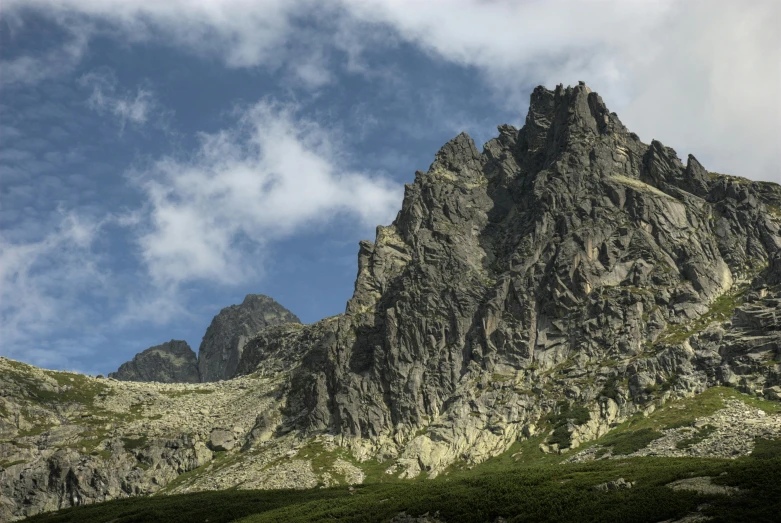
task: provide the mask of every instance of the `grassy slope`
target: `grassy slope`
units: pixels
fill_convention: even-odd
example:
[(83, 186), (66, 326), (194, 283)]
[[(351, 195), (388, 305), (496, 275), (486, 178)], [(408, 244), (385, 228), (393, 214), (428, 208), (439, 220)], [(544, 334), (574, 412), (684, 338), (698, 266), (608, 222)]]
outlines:
[[(641, 458), (592, 462), (585, 464), (559, 464), (565, 456), (542, 455), (537, 448), (541, 437), (517, 443), (507, 452), (471, 469), (455, 469), (434, 480), (380, 481), (377, 471), (385, 467), (373, 466), (366, 483), (351, 490), (345, 487), (299, 491), (251, 491), (233, 490), (182, 495), (127, 499), (72, 509), (31, 518), (32, 522), (111, 522), (122, 523), (148, 521), (193, 522), (197, 521), (222, 522), (241, 520), (245, 522), (366, 521), (385, 521), (402, 511), (417, 515), (438, 512), (443, 521), (493, 521), (498, 515), (512, 521), (609, 521), (654, 522), (680, 517), (706, 502), (711, 506), (704, 511), (716, 521), (776, 521), (781, 509), (781, 441), (761, 441), (752, 456), (735, 460), (687, 458)], [(779, 403), (757, 400), (725, 388), (714, 388), (697, 397), (674, 402), (647, 418), (639, 417), (628, 421), (593, 444), (632, 444), (636, 433), (647, 439), (646, 431), (684, 425), (718, 410), (726, 398), (734, 397), (770, 412), (779, 412)], [(671, 490), (663, 485), (672, 481), (693, 476), (716, 476), (715, 482), (747, 489), (745, 493), (731, 498)], [(593, 486), (620, 477), (637, 484), (630, 490), (595, 492)], [(305, 453), (316, 459), (314, 446)]]

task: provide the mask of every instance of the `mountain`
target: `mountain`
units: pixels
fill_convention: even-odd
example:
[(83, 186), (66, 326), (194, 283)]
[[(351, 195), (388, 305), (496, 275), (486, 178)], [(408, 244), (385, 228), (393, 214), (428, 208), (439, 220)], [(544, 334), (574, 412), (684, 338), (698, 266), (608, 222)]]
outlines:
[(266, 327), (286, 323), (301, 323), (297, 317), (270, 297), (262, 295), (248, 294), (242, 303), (224, 308), (214, 318), (207, 330), (199, 349), (199, 357), (195, 354), (186, 342), (175, 340), (151, 347), (139, 353), (130, 361), (122, 364), (116, 372), (108, 374), (110, 378), (127, 381), (174, 383), (191, 383), (216, 381), (233, 378), (246, 342)]
[(375, 242), (361, 242), (355, 290), (344, 315), (301, 328), (280, 329), (290, 338), (267, 334), (247, 344), (239, 370), (253, 372), (270, 355), (285, 354), (294, 370), (285, 408), (295, 413), (297, 430), (335, 432), (356, 455), (391, 457), (409, 478), (425, 471), (434, 476), (456, 461), (479, 462), (507, 448), (517, 437), (534, 433), (541, 417), (566, 405), (587, 408), (590, 421), (560, 430), (559, 447), (577, 446), (637, 412), (651, 410), (658, 400), (726, 383), (761, 395), (779, 385), (781, 251), (779, 185), (708, 173), (692, 155), (683, 166), (673, 150), (656, 141), (646, 146), (607, 109), (601, 98), (583, 85), (534, 90), (524, 128), (505, 127), (479, 151), (465, 133), (443, 146), (427, 172), (417, 172), (414, 183), (407, 185), (401, 211), (392, 225), (378, 228)]
[(172, 340), (159, 345), (151, 347), (138, 354), (130, 361), (122, 364), (116, 372), (108, 374), (110, 378), (125, 381), (157, 382), (166, 383), (199, 383), (198, 362), (196, 355), (185, 341), (179, 340)]
[(232, 305), (221, 310), (214, 318), (207, 330), (200, 345), (198, 366), (202, 382), (208, 382), (231, 379), (234, 375), (247, 341), (269, 326), (287, 323), (300, 323), (299, 318), (267, 295), (248, 294), (240, 305)]
[[(480, 151), (465, 133), (451, 140), (438, 153), (427, 172), (417, 172), (393, 224), (378, 227), (375, 241), (360, 242), (355, 290), (343, 314), (308, 325), (283, 320), (250, 325), (239, 305), (222, 310), (207, 332), (198, 357), (202, 384), (132, 383), (47, 371), (0, 359), (0, 457), (0, 519), (136, 495), (228, 489), (275, 489), (376, 483), (373, 518), (402, 506), (398, 492), (384, 483), (419, 477), (433, 478), (481, 470), (505, 473), (527, 460), (582, 471), (597, 491), (625, 489), (627, 481), (649, 482), (630, 494), (645, 511), (636, 521), (660, 521), (713, 500), (676, 492), (687, 473), (746, 475), (756, 457), (781, 434), (781, 186), (709, 172), (691, 155), (683, 165), (674, 151), (655, 140), (646, 145), (611, 113), (598, 95), (583, 85), (534, 89), (524, 128), (503, 127)], [(432, 483), (425, 502), (448, 512), (447, 483)], [(657, 477), (637, 463), (649, 456), (667, 456)], [(692, 461), (685, 475), (677, 458), (737, 458), (734, 469), (719, 461)], [(613, 477), (625, 457), (635, 457), (626, 470), (637, 470), (635, 480)], [(749, 481), (753, 495), (759, 497), (763, 482)]]

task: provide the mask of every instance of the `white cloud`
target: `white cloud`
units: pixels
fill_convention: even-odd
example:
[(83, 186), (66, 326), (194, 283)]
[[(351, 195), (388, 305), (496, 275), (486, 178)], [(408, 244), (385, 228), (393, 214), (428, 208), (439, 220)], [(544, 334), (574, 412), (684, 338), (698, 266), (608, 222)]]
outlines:
[(145, 194), (148, 202), (144, 218), (137, 226), (141, 232), (138, 243), (143, 260), (156, 286), (164, 288), (195, 280), (232, 284), (257, 276), (264, 248), (269, 241), (290, 236), (306, 228), (317, 227), (337, 216), (352, 217), (369, 226), (390, 222), (401, 203), (401, 187), (382, 178), (342, 168), (333, 135), (315, 122), (297, 118), (294, 107), (265, 101), (243, 110), (235, 127), (212, 134), (202, 134), (199, 150), (189, 159), (163, 158), (144, 171), (135, 173), (133, 178)]
[[(200, 55), (220, 59), (229, 67), (264, 67), (281, 70), (305, 86), (315, 89), (334, 81), (334, 68), (381, 78), (362, 56), (365, 50), (396, 46), (400, 40), (413, 43), (434, 57), (476, 69), (496, 90), (497, 98), (511, 110), (523, 111), (527, 103), (524, 93), (534, 85), (572, 84), (583, 79), (645, 140), (655, 139), (699, 156), (708, 168), (777, 181), (781, 152), (777, 146), (781, 141), (781, 32), (781, 3), (774, 0), (739, 2), (727, 0), (592, 0), (533, 1), (431, 0), (346, 0), (325, 4), (309, 0), (168, 0), (9, 0), (3, 8), (11, 14), (34, 8), (70, 28), (77, 26), (99, 27), (102, 34), (129, 42), (154, 40)], [(3, 67), (6, 78), (24, 78), (31, 82), (38, 74), (53, 74), (43, 65), (51, 64), (56, 72), (62, 53), (68, 65), (83, 54), (84, 39), (30, 61), (22, 57)], [(346, 54), (344, 63), (334, 63), (333, 50)], [(355, 35), (370, 35), (357, 41)]]
[(80, 85), (91, 88), (92, 92), (86, 103), (100, 114), (107, 113), (112, 115), (120, 121), (120, 130), (123, 131), (127, 123), (142, 125), (148, 122), (152, 112), (157, 108), (157, 103), (150, 89), (138, 87), (134, 93), (125, 91), (118, 87), (115, 76), (111, 73), (99, 72), (93, 72), (82, 76), (79, 81)]
[[(7, 13), (20, 16), (27, 11), (34, 10), (57, 21), (66, 27), (94, 22), (95, 31), (88, 33), (86, 38), (98, 35), (133, 43), (154, 41), (177, 47), (189, 53), (221, 60), (227, 66), (233, 68), (263, 66), (274, 69), (290, 67), (289, 71), (307, 84), (320, 85), (330, 76), (326, 70), (318, 70), (317, 64), (307, 63), (311, 56), (318, 53), (320, 43), (308, 37), (307, 30), (299, 28), (298, 19), (305, 17), (317, 18), (331, 9), (314, 0), (167, 0), (5, 0), (4, 9)], [(34, 69), (20, 62), (18, 68), (29, 70)]]
[[(80, 20), (69, 20), (59, 19), (60, 23), (67, 33), (67, 40), (62, 44), (33, 55), (24, 55), (0, 61), (0, 84), (7, 85), (28, 85), (69, 73), (80, 63), (87, 49), (92, 33), (92, 27)], [(22, 23), (20, 18), (12, 16), (10, 22), (16, 22), (14, 29), (19, 29)]]
[(58, 226), (54, 231), (41, 238), (27, 241), (12, 241), (4, 237), (0, 243), (0, 336), (2, 343), (0, 350), (3, 354), (13, 357), (25, 356), (26, 360), (41, 364), (61, 363), (67, 359), (47, 349), (50, 343), (41, 343), (50, 333), (69, 329), (78, 326), (80, 331), (86, 331), (93, 311), (84, 305), (84, 295), (103, 296), (109, 276), (100, 266), (99, 257), (92, 248), (101, 226), (100, 222), (84, 219), (73, 213), (62, 213)]
[(571, 84), (584, 79), (623, 120), (625, 124), (649, 142), (652, 137), (679, 149), (679, 153), (694, 153), (711, 169), (762, 179), (778, 181), (781, 158), (781, 56), (781, 3), (771, 0), (736, 2), (725, 0), (636, 1), (616, 0), (593, 1), (529, 2), (458, 0), (420, 2), (413, 0), (343, 0), (353, 16), (368, 23), (393, 26), (401, 39), (415, 43), (433, 56), (479, 70), (512, 107), (523, 108), (529, 101), (516, 98), (524, 86)]

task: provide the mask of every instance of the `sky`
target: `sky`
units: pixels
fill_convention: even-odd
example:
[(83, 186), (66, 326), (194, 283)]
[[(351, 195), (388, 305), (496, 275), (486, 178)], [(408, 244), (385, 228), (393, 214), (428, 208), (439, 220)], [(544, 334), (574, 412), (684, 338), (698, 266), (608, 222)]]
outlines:
[(692, 152), (708, 170), (763, 180), (781, 182), (781, 3), (771, 0), (588, 0), (570, 1), (514, 0), (4, 0), (0, 8), (0, 355), (48, 368), (106, 374), (145, 348), (172, 339), (185, 339), (195, 351), (213, 315), (252, 292), (270, 295), (308, 323), (342, 312), (353, 290), (359, 239), (373, 239), (376, 226), (390, 224), (400, 208), (404, 184), (413, 182), (415, 170), (426, 170), (440, 146), (464, 130), (480, 145), (495, 135), (499, 124), (523, 125), (532, 88), (585, 81), (642, 141), (659, 140), (683, 157)]

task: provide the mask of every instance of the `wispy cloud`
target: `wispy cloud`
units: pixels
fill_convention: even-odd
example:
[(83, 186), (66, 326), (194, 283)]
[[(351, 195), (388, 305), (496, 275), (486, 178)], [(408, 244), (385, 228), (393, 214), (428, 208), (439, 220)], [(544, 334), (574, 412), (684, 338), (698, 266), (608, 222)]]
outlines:
[(151, 118), (153, 111), (158, 110), (158, 104), (150, 88), (137, 87), (135, 92), (125, 90), (120, 87), (113, 73), (109, 72), (92, 72), (82, 76), (79, 80), (80, 85), (92, 90), (87, 102), (88, 106), (100, 114), (110, 114), (118, 119), (120, 126), (120, 131), (124, 131), (126, 124), (143, 125)]
[(582, 79), (602, 95), (611, 109), (617, 111), (627, 125), (647, 141), (656, 138), (683, 151), (696, 153), (710, 168), (751, 177), (777, 181), (781, 155), (781, 97), (777, 96), (781, 88), (781, 3), (771, 0), (738, 3), (727, 0), (666, 0), (650, 2), (627, 2), (622, 0), (539, 2), (527, 2), (464, 0), (419, 2), (412, 0), (342, 0), (353, 19), (392, 27), (400, 40), (413, 43), (435, 57), (479, 71), (510, 108), (523, 109), (528, 102), (522, 94), (533, 85), (573, 84)]
[(153, 280), (162, 288), (198, 279), (232, 284), (258, 275), (262, 263), (258, 263), (267, 242), (292, 235), (305, 227), (316, 227), (338, 216), (354, 217), (366, 224), (386, 223), (391, 220), (401, 201), (401, 186), (367, 173), (352, 172), (341, 166), (332, 136), (317, 123), (298, 117), (293, 106), (264, 101), (242, 110), (235, 126), (213, 134), (202, 134), (199, 150), (187, 159), (163, 158), (144, 171), (134, 173), (133, 178), (147, 197), (146, 217), (138, 226), (142, 232), (138, 240), (141, 256)]
[[(737, 3), (730, 0), (659, 0), (651, 2), (628, 2), (623, 0), (535, 2), (464, 0), (344, 0), (325, 4), (309, 0), (246, 0), (149, 2), (145, 0), (8, 0), (4, 8), (8, 14), (34, 10), (56, 19), (77, 36), (76, 25), (101, 27), (101, 34), (128, 42), (157, 41), (195, 54), (221, 60), (228, 67), (261, 67), (281, 71), (304, 87), (317, 89), (332, 82), (335, 69), (381, 78), (365, 56), (366, 52), (407, 41), (435, 58), (476, 69), (495, 90), (497, 99), (511, 110), (524, 111), (528, 89), (536, 84), (552, 85), (586, 80), (646, 140), (657, 138), (686, 152), (695, 152), (712, 168), (757, 178), (776, 179), (781, 157), (781, 99), (776, 95), (781, 89), (781, 3), (771, 0)], [(68, 67), (83, 55), (87, 37), (74, 37), (71, 43), (35, 57), (21, 57), (3, 65), (5, 81), (30, 81)], [(354, 35), (382, 35), (358, 42)], [(131, 115), (131, 105), (122, 110)]]
[[(14, 16), (32, 11), (53, 19), (65, 27), (83, 26), (86, 22), (94, 22), (94, 30), (84, 33), (84, 37), (68, 56), (67, 64), (83, 55), (84, 43), (94, 36), (115, 38), (127, 43), (160, 42), (193, 54), (222, 61), (228, 68), (240, 68), (261, 66), (288, 71), (294, 78), (315, 87), (322, 85), (330, 77), (330, 73), (311, 58), (322, 51), (322, 42), (309, 36), (311, 32), (304, 27), (307, 20), (313, 20), (335, 9), (314, 0), (231, 0), (213, 1), (171, 0), (163, 2), (139, 0), (5, 0), (4, 11)], [(65, 50), (57, 48), (51, 50), (36, 62), (24, 56), (14, 68), (24, 71), (28, 75), (16, 74), (12, 76), (34, 81), (34, 65), (43, 63), (42, 58), (54, 64)]]
[(66, 40), (61, 44), (35, 54), (18, 56), (13, 58), (0, 60), (0, 85), (10, 86), (35, 84), (44, 80), (64, 75), (73, 71), (82, 60), (87, 50), (93, 31), (91, 26), (82, 20), (68, 20), (60, 19), (61, 25), (66, 31)]
[(35, 342), (45, 339), (47, 334), (76, 328), (86, 332), (95, 312), (84, 298), (104, 296), (109, 275), (100, 263), (100, 255), (92, 248), (102, 224), (81, 217), (71, 212), (63, 211), (56, 229), (41, 238), (13, 241), (3, 237), (0, 242), (0, 334), (2, 338), (1, 352), (12, 357), (25, 356), (27, 360), (42, 364), (61, 363), (75, 354), (59, 355), (47, 350), (49, 344), (40, 345)]

